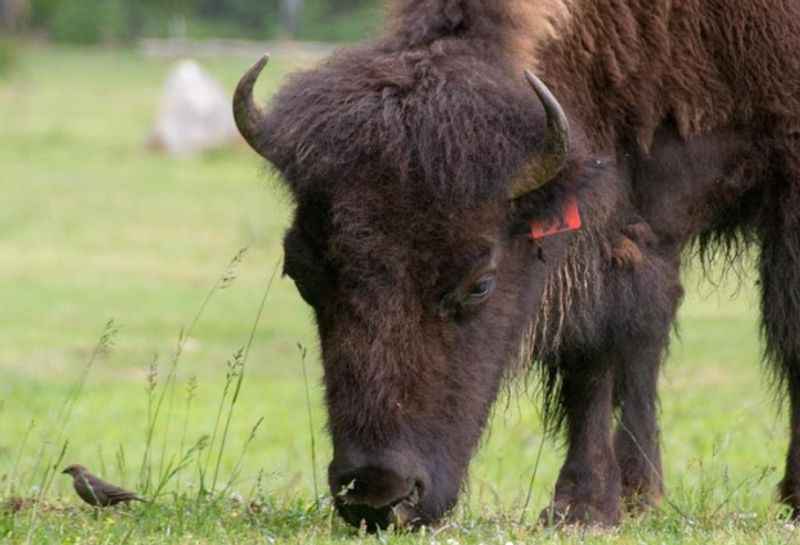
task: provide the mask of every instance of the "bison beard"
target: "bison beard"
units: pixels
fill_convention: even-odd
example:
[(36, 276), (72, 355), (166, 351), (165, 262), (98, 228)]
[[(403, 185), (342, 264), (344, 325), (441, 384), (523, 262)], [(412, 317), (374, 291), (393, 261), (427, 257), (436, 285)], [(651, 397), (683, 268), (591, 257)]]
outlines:
[[(656, 408), (657, 379), (682, 291), (679, 275), (683, 252), (695, 244), (708, 260), (720, 254), (730, 263), (746, 245), (759, 245), (763, 326), (767, 358), (790, 393), (792, 437), (780, 499), (800, 513), (800, 234), (800, 67), (795, 54), (800, 44), (800, 6), (791, 0), (726, 2), (719, 0), (602, 2), (594, 0), (395, 0), (388, 34), (375, 42), (339, 52), (317, 68), (291, 77), (265, 113), (253, 102), (252, 89), (264, 60), (244, 77), (235, 97), (235, 117), (246, 140), (279, 170), (298, 206), (285, 239), (285, 271), (314, 310), (321, 341), (329, 425), (335, 451), (328, 478), (341, 515), (355, 526), (365, 520), (369, 528), (434, 523), (453, 506), (502, 380), (528, 367), (541, 372), (548, 429), (565, 432), (569, 448), (545, 520), (605, 524), (617, 524), (623, 508), (639, 509), (656, 503), (663, 492)], [(582, 230), (531, 238), (532, 225), (561, 220), (572, 201), (579, 202)], [(534, 69), (551, 90), (534, 77), (523, 78), (523, 67)]]

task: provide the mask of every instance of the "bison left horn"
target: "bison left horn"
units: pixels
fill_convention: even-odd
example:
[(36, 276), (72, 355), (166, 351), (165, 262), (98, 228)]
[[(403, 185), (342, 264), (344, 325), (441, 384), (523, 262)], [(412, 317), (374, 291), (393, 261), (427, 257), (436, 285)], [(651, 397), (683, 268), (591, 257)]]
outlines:
[(530, 71), (526, 70), (525, 77), (539, 98), (544, 108), (547, 119), (547, 131), (544, 141), (544, 151), (531, 159), (524, 165), (521, 171), (512, 181), (510, 195), (512, 199), (516, 199), (547, 184), (555, 178), (565, 166), (569, 151), (570, 131), (567, 117), (557, 99), (542, 81)]
[(246, 72), (237, 85), (233, 101), (233, 115), (239, 131), (247, 143), (259, 154), (264, 155), (259, 148), (258, 135), (264, 119), (264, 112), (256, 103), (253, 97), (253, 90), (259, 76), (269, 61), (269, 55), (265, 54), (257, 63)]

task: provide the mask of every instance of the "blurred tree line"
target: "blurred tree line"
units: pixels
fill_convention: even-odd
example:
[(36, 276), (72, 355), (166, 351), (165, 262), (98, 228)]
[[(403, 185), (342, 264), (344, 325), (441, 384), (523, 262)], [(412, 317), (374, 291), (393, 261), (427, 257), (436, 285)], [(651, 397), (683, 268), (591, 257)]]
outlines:
[(266, 39), (284, 38), (325, 41), (357, 40), (369, 34), (379, 25), (382, 13), (382, 0), (0, 0), (0, 27), (6, 30), (44, 32), (53, 40), (73, 43), (128, 42), (143, 37), (173, 37), (202, 39), (210, 37)]

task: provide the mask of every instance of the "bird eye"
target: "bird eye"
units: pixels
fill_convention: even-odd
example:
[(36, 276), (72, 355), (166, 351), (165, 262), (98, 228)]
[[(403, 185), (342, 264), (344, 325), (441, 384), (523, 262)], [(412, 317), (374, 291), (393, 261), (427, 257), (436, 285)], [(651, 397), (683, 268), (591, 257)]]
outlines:
[(496, 284), (496, 279), (494, 275), (487, 275), (474, 284), (471, 287), (467, 297), (466, 304), (478, 304), (483, 302), (491, 295), (495, 288)]

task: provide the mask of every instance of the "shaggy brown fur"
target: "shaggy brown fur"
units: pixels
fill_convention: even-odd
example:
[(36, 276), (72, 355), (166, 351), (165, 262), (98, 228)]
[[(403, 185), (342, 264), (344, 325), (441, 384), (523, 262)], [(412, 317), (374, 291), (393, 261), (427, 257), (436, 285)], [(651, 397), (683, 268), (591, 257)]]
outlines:
[(674, 119), (682, 137), (705, 133), (716, 128), (756, 124), (759, 128), (771, 130), (763, 136), (778, 137), (790, 125), (797, 131), (800, 118), (800, 96), (797, 92), (797, 83), (800, 79), (800, 58), (796, 55), (800, 33), (800, 4), (792, 0), (747, 0), (733, 4), (727, 0), (689, 0), (678, 2), (663, 0), (583, 1), (573, 6), (570, 28), (541, 51), (540, 72), (560, 99), (570, 105), (597, 150), (607, 150), (621, 140), (635, 139), (643, 150), (649, 150), (655, 132), (665, 119)]
[[(353, 524), (428, 523), (441, 517), (454, 503), (503, 377), (512, 375), (521, 354), (541, 372), (548, 426), (565, 430), (569, 449), (546, 517), (571, 522), (616, 524), (623, 505), (645, 506), (656, 502), (663, 492), (656, 409), (657, 378), (682, 292), (679, 275), (682, 252), (696, 242), (707, 256), (720, 246), (729, 256), (751, 241), (761, 245), (763, 330), (777, 377), (788, 384), (792, 406), (792, 438), (781, 498), (800, 512), (800, 133), (800, 4), (794, 1), (660, 0), (395, 0), (388, 34), (375, 42), (339, 52), (316, 69), (293, 76), (275, 98), (251, 142), (279, 170), (297, 202), (297, 211), (285, 239), (286, 271), (315, 312), (322, 348), (329, 422), (335, 450), (328, 477), (341, 514)], [(543, 149), (547, 124), (541, 105), (522, 79), (522, 67), (534, 67), (564, 105), (572, 128), (570, 154), (562, 172), (545, 186), (509, 203), (508, 186)], [(529, 223), (559, 218), (567, 195), (579, 199), (583, 230), (531, 241)]]

